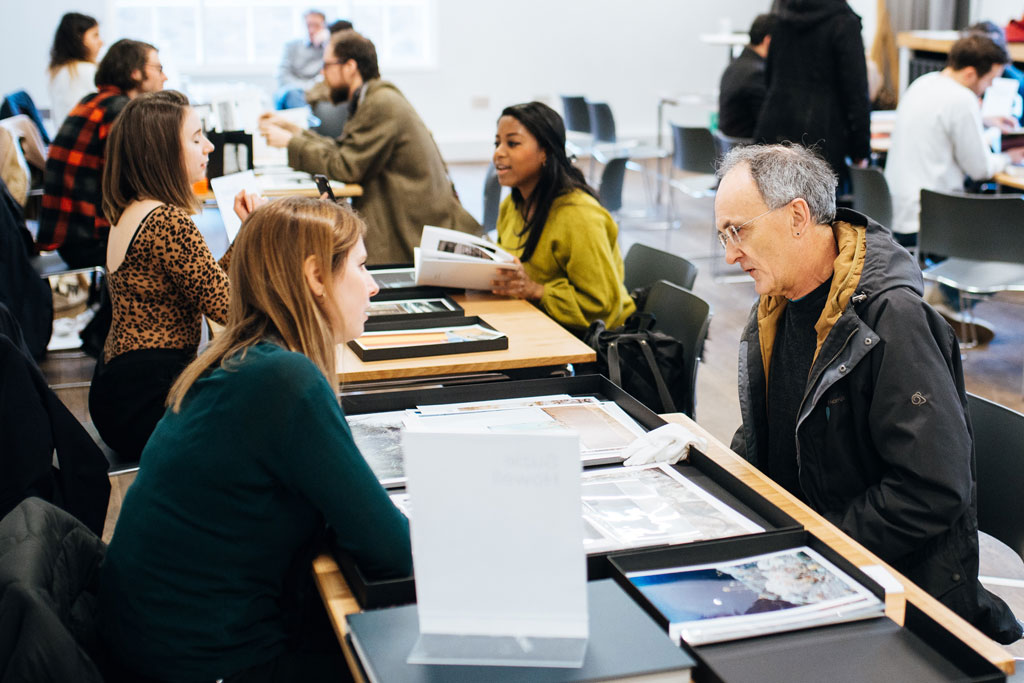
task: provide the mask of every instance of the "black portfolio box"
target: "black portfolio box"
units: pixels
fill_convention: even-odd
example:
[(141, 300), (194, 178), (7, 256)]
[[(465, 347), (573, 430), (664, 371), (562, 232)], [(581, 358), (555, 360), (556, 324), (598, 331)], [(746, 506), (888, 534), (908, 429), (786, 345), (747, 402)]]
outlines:
[[(378, 348), (363, 347), (360, 343), (360, 339), (369, 339), (365, 337), (347, 342), (349, 346), (362, 361), (390, 360), (404, 358), (413, 358), (508, 349), (508, 337), (502, 333), (498, 338), (485, 338), (462, 341), (439, 341), (434, 343)], [(413, 333), (435, 328), (480, 326), (490, 331), (497, 332), (494, 328), (477, 316), (464, 316), (455, 315), (446, 317), (433, 317), (426, 320), (419, 319), (408, 321), (375, 322), (371, 319), (364, 327), (364, 332), (392, 332), (399, 335), (404, 332)]]
[[(1001, 671), (920, 610), (908, 603), (906, 623), (903, 627), (884, 616), (838, 624), (696, 646), (682, 645), (700, 661), (693, 680), (704, 682), (752, 681), (790, 683), (794, 681), (1005, 681)], [(653, 550), (618, 553), (609, 558), (616, 580), (667, 630), (669, 622), (648, 600), (626, 577), (628, 573), (725, 561), (803, 546), (812, 548), (879, 598), (884, 600), (884, 589), (847, 560), (806, 530), (707, 541)]]
[[(342, 396), (344, 413), (351, 415), (408, 409), (420, 405), (439, 404), (561, 394), (576, 396), (591, 396), (615, 402), (622, 410), (644, 428), (650, 430), (666, 424), (661, 418), (605, 377), (597, 374), (573, 377), (501, 382), (436, 389), (423, 389), (384, 393)], [(676, 471), (766, 530), (765, 534), (803, 529), (798, 522), (702, 453), (691, 449), (690, 459), (675, 466)], [(334, 554), (350, 588), (363, 609), (405, 604), (415, 601), (415, 585), (412, 577), (383, 581), (369, 581), (344, 551), (335, 548)], [(593, 580), (609, 577), (612, 571), (607, 558), (627, 551), (621, 551), (588, 554), (588, 579)]]
[(416, 321), (451, 317), (464, 315), (464, 309), (449, 297), (450, 290), (428, 287), (418, 287), (413, 289), (398, 289), (388, 290), (382, 289), (378, 294), (371, 298), (371, 304), (402, 301), (417, 301), (440, 300), (444, 302), (444, 310), (415, 311), (380, 314), (375, 315), (371, 313), (366, 325), (398, 321)]

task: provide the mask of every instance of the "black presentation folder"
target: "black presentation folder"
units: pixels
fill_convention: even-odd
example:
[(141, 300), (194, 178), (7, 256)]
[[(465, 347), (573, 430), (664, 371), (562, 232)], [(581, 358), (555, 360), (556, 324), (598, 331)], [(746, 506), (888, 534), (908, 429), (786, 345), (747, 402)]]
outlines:
[[(907, 604), (906, 625), (902, 627), (885, 616), (694, 647), (686, 644), (682, 647), (699, 659), (693, 680), (714, 682), (757, 681), (761, 683), (808, 681), (964, 681), (1005, 681), (1001, 671), (912, 604)], [(609, 558), (617, 581), (666, 631), (669, 623), (624, 575), (632, 572), (717, 562), (802, 546), (811, 547), (878, 597), (884, 599), (884, 590), (863, 572), (808, 531), (795, 531), (693, 543), (646, 551), (619, 553)]]
[(651, 681), (688, 681), (686, 672), (696, 664), (688, 654), (673, 645), (657, 625), (611, 580), (588, 583), (589, 638), (582, 668), (428, 665), (407, 664), (406, 660), (419, 635), (418, 613), (415, 604), (349, 615), (347, 619), (352, 643), (370, 682), (438, 683), (447, 682), (485, 683), (492, 681), (506, 683), (528, 683), (638, 680)]
[[(664, 420), (605, 377), (598, 375), (585, 375), (573, 377), (499, 382), (434, 389), (417, 389), (386, 393), (346, 395), (341, 398), (345, 414), (352, 415), (409, 409), (419, 405), (438, 404), (561, 394), (576, 396), (591, 396), (614, 402), (628, 415), (648, 431), (663, 425)], [(802, 529), (801, 525), (701, 452), (691, 450), (690, 459), (675, 466), (678, 471), (717, 498), (764, 528), (768, 534)], [(361, 606), (366, 609), (405, 604), (415, 601), (414, 578), (373, 581), (364, 576), (350, 556), (341, 549), (335, 548), (334, 555), (349, 586)], [(587, 556), (588, 579), (602, 579), (613, 575), (607, 558), (613, 553), (603, 552)]]
[[(372, 361), (423, 357), (508, 349), (508, 337), (503, 334), (497, 338), (476, 340), (378, 348), (364, 348), (355, 340), (349, 341), (348, 345), (360, 359), (367, 362)], [(479, 326), (493, 331), (497, 331), (477, 316), (451, 316), (405, 321), (376, 322), (371, 319), (364, 327), (365, 332), (393, 332), (397, 334), (404, 332), (414, 332), (434, 328)]]

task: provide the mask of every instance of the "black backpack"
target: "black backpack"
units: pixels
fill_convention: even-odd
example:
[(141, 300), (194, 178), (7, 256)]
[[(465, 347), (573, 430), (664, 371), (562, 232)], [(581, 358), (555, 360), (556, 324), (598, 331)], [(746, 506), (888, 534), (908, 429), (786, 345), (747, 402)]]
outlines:
[(625, 325), (613, 330), (606, 330), (604, 322), (599, 320), (591, 324), (584, 337), (584, 341), (595, 350), (597, 355), (596, 370), (656, 413), (691, 412), (689, 379), (686, 371), (683, 345), (681, 341), (667, 334), (650, 329), (654, 318), (649, 314), (636, 314), (628, 319)]

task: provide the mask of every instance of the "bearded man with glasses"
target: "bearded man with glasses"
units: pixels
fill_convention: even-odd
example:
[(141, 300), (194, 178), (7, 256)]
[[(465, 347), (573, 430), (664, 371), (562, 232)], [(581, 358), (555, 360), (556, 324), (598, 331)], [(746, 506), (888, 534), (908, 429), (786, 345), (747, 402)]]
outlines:
[(918, 266), (886, 228), (854, 211), (835, 208), (836, 177), (826, 161), (796, 144), (736, 148), (723, 159), (715, 203), (716, 225), (727, 263), (737, 263), (753, 278), (758, 297), (740, 341), (740, 402), (743, 422), (732, 443), (733, 449), (851, 536), (993, 639), (1006, 644), (1021, 638), (1021, 627), (1005, 603), (985, 590), (978, 580), (978, 548), (974, 451), (958, 344), (951, 327), (922, 299), (923, 281)]

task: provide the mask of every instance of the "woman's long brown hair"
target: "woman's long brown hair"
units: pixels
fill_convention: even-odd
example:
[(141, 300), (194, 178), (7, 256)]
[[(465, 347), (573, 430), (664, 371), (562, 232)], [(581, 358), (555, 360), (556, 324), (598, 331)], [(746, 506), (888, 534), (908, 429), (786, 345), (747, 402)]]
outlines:
[(232, 359), (241, 359), (248, 348), (266, 339), (275, 339), (289, 350), (304, 354), (317, 366), (332, 386), (336, 383), (336, 341), (326, 310), (340, 307), (333, 297), (333, 287), (327, 285), (323, 298), (318, 301), (310, 289), (304, 273), (304, 262), (313, 255), (319, 272), (332, 279), (344, 268), (347, 256), (366, 230), (364, 223), (350, 208), (318, 199), (289, 197), (265, 205), (254, 211), (243, 224), (235, 241), (229, 272), (231, 290), (227, 325), (206, 348), (203, 353), (184, 370), (170, 390), (167, 403), (177, 413), (188, 391), (199, 378), (216, 364), (229, 370)]

